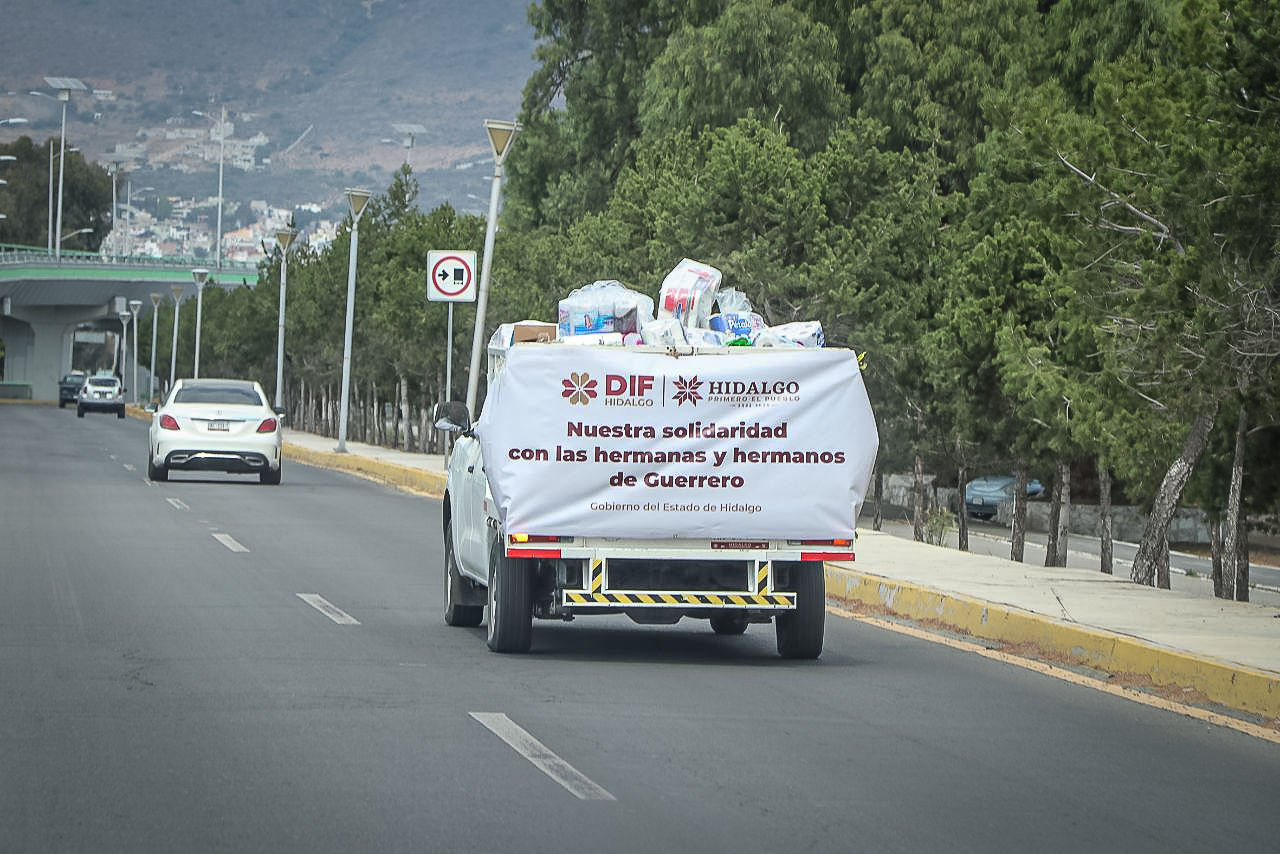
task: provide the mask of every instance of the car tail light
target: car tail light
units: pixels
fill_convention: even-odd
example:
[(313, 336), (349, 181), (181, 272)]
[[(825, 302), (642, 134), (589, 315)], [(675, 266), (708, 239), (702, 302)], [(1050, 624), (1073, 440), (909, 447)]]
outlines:
[(159, 424), (162, 429), (171, 430), (179, 430), (180, 428), (178, 423), (174, 417), (168, 414), (164, 414), (160, 416)]
[(277, 428), (278, 424), (277, 420), (272, 417), (261, 422), (257, 429), (256, 433), (269, 433), (274, 432)]

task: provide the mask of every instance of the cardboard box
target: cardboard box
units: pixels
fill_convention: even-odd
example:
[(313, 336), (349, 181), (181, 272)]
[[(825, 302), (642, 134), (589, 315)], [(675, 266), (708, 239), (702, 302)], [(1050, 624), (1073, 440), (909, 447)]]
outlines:
[(537, 342), (551, 342), (557, 339), (557, 324), (535, 321), (522, 321), (514, 324), (513, 328), (512, 343)]

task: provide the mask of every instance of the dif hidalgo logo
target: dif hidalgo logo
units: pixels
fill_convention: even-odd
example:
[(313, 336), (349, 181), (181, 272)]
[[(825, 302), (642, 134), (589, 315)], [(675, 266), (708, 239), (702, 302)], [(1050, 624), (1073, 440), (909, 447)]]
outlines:
[[(797, 399), (800, 389), (799, 381), (792, 380), (745, 381), (741, 380), (704, 380), (695, 375), (691, 377), (676, 376), (671, 382), (671, 399), (677, 407), (686, 403), (696, 407), (701, 400), (741, 401), (747, 399)], [(652, 407), (655, 399), (649, 394), (655, 390), (657, 379), (654, 375), (628, 375), (606, 374), (602, 385), (587, 373), (572, 372), (567, 378), (562, 379), (561, 395), (572, 405), (579, 404), (585, 406), (603, 394), (602, 403), (607, 406)]]
[[(603, 393), (602, 403), (607, 406), (652, 407), (655, 401), (649, 394), (655, 390), (657, 379), (654, 375), (628, 375), (606, 374), (602, 385), (587, 373), (574, 372), (562, 381), (561, 395), (572, 404), (587, 405)], [(696, 406), (703, 396), (700, 390), (703, 383), (696, 375), (690, 378), (676, 377), (672, 382), (674, 389), (672, 400), (678, 405), (686, 403)]]

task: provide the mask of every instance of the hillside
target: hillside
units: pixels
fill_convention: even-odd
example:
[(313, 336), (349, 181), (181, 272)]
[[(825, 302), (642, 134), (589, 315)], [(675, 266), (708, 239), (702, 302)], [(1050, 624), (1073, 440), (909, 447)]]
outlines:
[[(256, 187), (274, 187), (295, 202), (318, 197), (310, 185), (323, 182), (329, 199), (350, 181), (383, 189), (391, 172), (409, 156), (429, 201), (428, 185), (449, 184), (449, 175), (426, 175), (489, 154), (482, 119), (516, 117), (524, 83), (531, 71), (534, 44), (526, 16), (528, 0), (293, 0), (271, 2), (167, 3), (160, 0), (45, 0), (18, 13), (6, 10), (6, 47), (0, 57), (0, 117), (26, 116), (30, 125), (4, 127), (0, 142), (24, 133), (38, 140), (57, 134), (61, 113), (55, 101), (28, 95), (29, 90), (47, 90), (45, 76), (75, 76), (94, 89), (111, 91), (114, 101), (77, 95), (68, 111), (68, 140), (90, 159), (101, 160), (120, 143), (136, 142), (143, 127), (209, 127), (192, 109), (214, 113), (225, 104), (238, 139), (261, 133), (270, 141), (258, 151), (271, 167), (255, 174), (226, 169), (227, 196)], [(422, 125), (409, 153), (396, 124)], [(187, 175), (145, 177), (147, 185), (172, 177), (174, 185), (188, 184)], [(158, 143), (147, 167), (166, 158)], [(207, 164), (187, 166), (205, 173)]]

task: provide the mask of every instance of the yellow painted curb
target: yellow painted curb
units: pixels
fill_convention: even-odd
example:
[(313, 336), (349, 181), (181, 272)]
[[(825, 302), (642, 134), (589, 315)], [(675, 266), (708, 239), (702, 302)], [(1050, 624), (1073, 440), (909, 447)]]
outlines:
[(446, 480), (446, 473), (418, 470), (357, 455), (314, 451), (286, 442), (283, 446), (284, 458), (320, 467), (345, 471), (374, 480), (436, 497), (443, 497)]
[(846, 604), (861, 604), (905, 618), (932, 623), (979, 638), (1013, 644), (1031, 644), (1075, 662), (1110, 673), (1147, 676), (1157, 685), (1199, 691), (1212, 701), (1229, 708), (1274, 719), (1280, 717), (1280, 676), (1241, 665), (1226, 663), (1159, 646), (1127, 636), (1063, 622), (1042, 615), (946, 593), (892, 579), (861, 573), (828, 564), (826, 569), (827, 597)]

